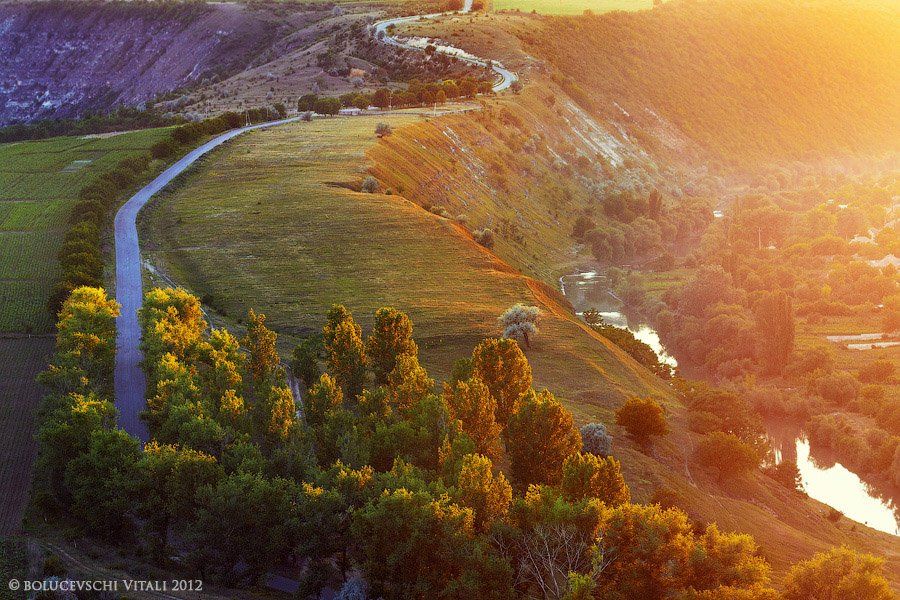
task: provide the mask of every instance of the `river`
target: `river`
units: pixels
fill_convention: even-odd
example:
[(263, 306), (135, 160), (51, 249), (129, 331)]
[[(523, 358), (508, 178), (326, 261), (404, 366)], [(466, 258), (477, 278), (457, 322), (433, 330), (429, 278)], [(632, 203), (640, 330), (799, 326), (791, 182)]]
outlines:
[[(814, 451), (802, 430), (794, 425), (771, 421), (765, 424), (776, 463), (786, 460), (795, 460), (801, 477), (803, 489), (809, 496), (840, 511), (848, 518), (889, 534), (900, 536), (900, 507), (896, 499), (883, 499), (855, 474), (838, 462), (829, 459), (827, 453)], [(673, 367), (677, 366), (677, 360), (667, 352), (655, 330), (648, 324), (631, 324), (622, 312), (623, 304), (614, 291), (608, 278), (602, 273), (590, 271), (560, 277), (561, 290), (579, 315), (591, 308), (598, 310), (607, 324), (627, 329), (653, 349), (660, 361)]]
[(835, 460), (828, 451), (813, 449), (802, 429), (796, 424), (767, 420), (765, 424), (767, 435), (771, 443), (776, 464), (786, 460), (795, 460), (801, 477), (803, 490), (811, 497), (841, 512), (848, 518), (873, 528), (900, 537), (900, 506), (895, 499), (883, 498), (854, 473)]
[(589, 271), (560, 277), (561, 290), (580, 316), (584, 311), (592, 308), (598, 311), (606, 324), (629, 330), (640, 341), (650, 346), (662, 363), (677, 368), (677, 360), (668, 353), (661, 342), (658, 333), (647, 323), (632, 323), (622, 312), (623, 304), (611, 288), (609, 279), (603, 274), (593, 271)]

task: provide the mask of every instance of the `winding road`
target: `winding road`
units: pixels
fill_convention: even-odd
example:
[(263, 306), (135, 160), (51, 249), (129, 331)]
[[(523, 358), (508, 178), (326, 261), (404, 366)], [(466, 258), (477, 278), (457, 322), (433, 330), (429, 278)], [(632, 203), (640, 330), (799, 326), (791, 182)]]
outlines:
[[(114, 381), (116, 407), (119, 413), (119, 426), (145, 443), (150, 437), (145, 424), (139, 417), (145, 405), (146, 381), (141, 365), (142, 353), (140, 346), (141, 335), (138, 319), (138, 311), (141, 307), (143, 298), (142, 279), (142, 264), (136, 223), (138, 214), (150, 199), (205, 154), (229, 140), (248, 131), (281, 125), (300, 119), (294, 118), (248, 126), (227, 132), (207, 142), (189, 153), (167, 169), (129, 199), (116, 213), (114, 225), (116, 272), (116, 298), (121, 306), (121, 312), (117, 320), (117, 342)], [(494, 62), (469, 55), (458, 49), (447, 46), (437, 50), (474, 65), (490, 67), (499, 77), (492, 89), (496, 92), (507, 90), (518, 78), (515, 73)], [(424, 18), (431, 19), (456, 13), (435, 13), (388, 19), (374, 24), (376, 37), (386, 44), (417, 51), (425, 50), (401, 38), (394, 38), (386, 32), (390, 27)], [(473, 0), (465, 0), (462, 13), (470, 12)]]
[(145, 405), (146, 379), (140, 365), (142, 358), (140, 346), (141, 335), (137, 313), (141, 306), (143, 298), (142, 281), (142, 267), (136, 222), (138, 214), (151, 198), (205, 154), (229, 140), (248, 131), (270, 127), (296, 121), (299, 117), (247, 126), (229, 131), (216, 137), (190, 152), (168, 168), (147, 185), (131, 197), (116, 213), (114, 225), (116, 272), (116, 299), (121, 306), (120, 316), (116, 319), (117, 339), (114, 379), (115, 395), (115, 405), (119, 412), (119, 426), (142, 441), (148, 441), (148, 430), (139, 416)]
[[(491, 68), (498, 75), (498, 81), (493, 86), (493, 92), (500, 92), (510, 88), (512, 84), (518, 80), (518, 76), (513, 72), (505, 68), (497, 62), (475, 57), (459, 49), (448, 46), (440, 46), (436, 51), (450, 55), (460, 60), (474, 65)], [(403, 17), (399, 17), (381, 21), (374, 24), (376, 37), (386, 44), (410, 50), (424, 51), (424, 48), (412, 44), (402, 38), (395, 37), (388, 34), (388, 29), (402, 24), (416, 21), (420, 19), (433, 19), (458, 13), (447, 12), (422, 15), (415, 15)], [(462, 9), (459, 13), (467, 13), (471, 11), (473, 0), (466, 0)]]

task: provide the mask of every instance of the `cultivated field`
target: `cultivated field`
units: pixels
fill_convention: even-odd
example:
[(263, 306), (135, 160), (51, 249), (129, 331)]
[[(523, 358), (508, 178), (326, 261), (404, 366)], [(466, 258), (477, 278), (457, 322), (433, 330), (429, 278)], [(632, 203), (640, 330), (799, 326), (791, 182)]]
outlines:
[(0, 536), (17, 531), (27, 502), (31, 478), (31, 467), (36, 451), (36, 443), (34, 437), (37, 410), (42, 394), (40, 386), (35, 382), (36, 375), (44, 369), (52, 352), (54, 343), (51, 336), (40, 337), (0, 338), (0, 458)]
[(645, 10), (652, 7), (652, 2), (648, 0), (492, 0), (492, 6), (494, 10), (504, 10), (511, 9), (526, 12), (535, 11), (539, 13), (560, 15), (581, 14), (588, 10), (596, 14), (618, 10), (625, 11)]
[(166, 130), (158, 129), (105, 137), (80, 138), (68, 137), (0, 145), (0, 300), (0, 458), (0, 534), (18, 529), (27, 502), (35, 444), (36, 411), (43, 393), (34, 378), (45, 368), (53, 349), (52, 329), (53, 319), (46, 309), (47, 299), (58, 277), (57, 253), (65, 232), (70, 211), (82, 187), (130, 154), (146, 151), (166, 134)]
[(131, 153), (146, 151), (166, 134), (164, 128), (99, 138), (82, 138), (68, 137), (0, 145), (0, 232), (0, 332), (47, 332), (53, 327), (53, 320), (46, 310), (46, 302), (58, 274), (57, 254), (65, 229), (70, 209), (82, 187)]

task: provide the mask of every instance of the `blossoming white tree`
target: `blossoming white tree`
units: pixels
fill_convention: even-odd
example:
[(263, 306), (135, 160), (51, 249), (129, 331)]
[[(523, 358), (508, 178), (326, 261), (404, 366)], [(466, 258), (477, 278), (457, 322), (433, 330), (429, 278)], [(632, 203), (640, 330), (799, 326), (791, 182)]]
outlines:
[(530, 348), (530, 339), (538, 333), (537, 322), (541, 315), (540, 309), (535, 306), (528, 306), (518, 303), (508, 309), (500, 316), (498, 320), (503, 330), (502, 336), (506, 338), (510, 338), (523, 341), (526, 346)]

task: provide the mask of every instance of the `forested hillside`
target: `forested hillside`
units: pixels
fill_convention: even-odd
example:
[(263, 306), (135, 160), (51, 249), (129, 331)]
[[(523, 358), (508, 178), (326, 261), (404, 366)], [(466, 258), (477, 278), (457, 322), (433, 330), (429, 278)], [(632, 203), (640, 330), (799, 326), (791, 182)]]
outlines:
[(798, 160), (847, 153), (865, 153), (896, 150), (900, 132), (900, 76), (895, 66), (900, 62), (900, 29), (897, 10), (864, 10), (828, 3), (738, 1), (734, 2), (669, 2), (650, 11), (571, 17), (533, 17), (532, 28), (522, 27), (518, 32), (526, 52), (552, 65), (551, 74), (572, 97), (595, 114), (650, 125), (659, 120), (668, 121), (712, 156), (726, 163), (758, 163), (776, 159)]

